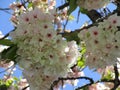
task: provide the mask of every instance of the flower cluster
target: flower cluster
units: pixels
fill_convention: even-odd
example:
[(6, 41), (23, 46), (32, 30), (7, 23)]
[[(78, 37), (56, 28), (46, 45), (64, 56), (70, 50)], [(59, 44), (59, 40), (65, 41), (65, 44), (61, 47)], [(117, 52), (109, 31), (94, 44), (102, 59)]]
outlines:
[(102, 83), (96, 83), (98, 84), (94, 84), (90, 86), (89, 85), (89, 90), (110, 90), (110, 88), (106, 86)]
[(64, 21), (68, 19), (69, 21), (69, 18), (67, 14), (68, 8), (64, 8), (63, 10), (58, 12), (59, 13), (56, 13), (54, 21), (54, 24), (58, 27), (56, 27), (59, 33), (62, 32), (63, 28), (62, 23), (63, 25)]
[[(16, 81), (14, 79), (12, 76), (8, 78), (7, 78), (7, 81), (10, 81), (11, 80), (13, 83), (8, 88), (7, 90), (22, 90), (24, 88), (28, 86), (27, 80), (26, 79), (20, 79), (19, 81)], [(29, 87), (28, 88), (26, 88), (26, 90), (30, 90)], [(15, 81), (15, 82), (14, 81)]]
[(110, 1), (111, 0), (77, 0), (77, 4), (81, 7), (89, 10), (102, 8), (103, 7), (107, 5)]
[(103, 68), (103, 67), (115, 64), (115, 63), (117, 59), (117, 57), (120, 57), (120, 30), (119, 32), (117, 26), (120, 26), (120, 17), (115, 14), (111, 16), (108, 19), (103, 21), (104, 22), (99, 23), (98, 27), (96, 26), (92, 27), (88, 29), (84, 29), (84, 30), (80, 32), (78, 36), (80, 37), (80, 39), (85, 41), (86, 45), (86, 56), (87, 60), (86, 61), (86, 65), (87, 65), (91, 68)]
[[(100, 83), (97, 83), (90, 86), (89, 85), (89, 90), (94, 90), (92, 89), (99, 90), (111, 90), (114, 86), (114, 84), (110, 82), (104, 82)], [(113, 80), (115, 78), (114, 67), (112, 66), (108, 66), (104, 69), (99, 69), (98, 72), (102, 75), (102, 79), (106, 79), (104, 78), (108, 77)], [(119, 61), (120, 63), (120, 58), (116, 58), (118, 59), (117, 67), (118, 69), (118, 73), (120, 73), (120, 65)], [(119, 89), (120, 89), (120, 87), (116, 88)], [(118, 78), (120, 79), (120, 75)]]
[(71, 65), (75, 63), (79, 55), (78, 48), (75, 41), (68, 42), (62, 38), (62, 36), (57, 34), (53, 27), (52, 21), (54, 18), (52, 13), (44, 12), (40, 9), (38, 8), (36, 8), (32, 11), (21, 14), (18, 18), (19, 25), (18, 23), (17, 28), (17, 29), (11, 33), (10, 34), (11, 38), (12, 37), (13, 42), (17, 43), (18, 49), (17, 53), (19, 56), (17, 59), (18, 64), (23, 68), (24, 68), (24, 71), (23, 72), (25, 77), (27, 78), (28, 82), (30, 85), (31, 90), (48, 90), (49, 86), (53, 80), (54, 80), (61, 76), (65, 76), (67, 73), (67, 71)]
[(45, 12), (50, 11), (48, 10), (53, 10), (56, 4), (56, 1), (54, 0), (48, 0), (50, 1), (46, 0), (29, 0), (26, 2), (14, 2), (11, 4), (10, 5), (9, 7), (11, 7), (9, 8), (13, 10), (13, 14), (12, 15), (11, 20), (15, 27), (18, 23), (18, 21), (17, 17), (21, 14), (25, 12), (30, 11), (37, 7), (38, 8)]
[(51, 9), (55, 9), (54, 8), (56, 4), (56, 0), (28, 0), (28, 2), (32, 2), (33, 6), (33, 7), (37, 7), (45, 10)]

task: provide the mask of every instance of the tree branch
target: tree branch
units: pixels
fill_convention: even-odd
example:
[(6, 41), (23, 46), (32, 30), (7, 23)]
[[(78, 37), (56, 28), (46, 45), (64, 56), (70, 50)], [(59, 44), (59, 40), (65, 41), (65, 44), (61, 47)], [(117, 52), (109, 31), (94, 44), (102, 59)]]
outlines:
[[(116, 13), (119, 13), (117, 11), (119, 10), (115, 10), (111, 13), (107, 15), (109, 16), (103, 17), (101, 18), (94, 23), (87, 26), (83, 26), (85, 27), (78, 29), (73, 30), (75, 31), (61, 33), (59, 33), (63, 35), (62, 36), (66, 38), (71, 38), (73, 36), (79, 37), (76, 35), (81, 31), (85, 29), (87, 29), (93, 26), (97, 26), (99, 22), (101, 22), (106, 19), (110, 16)], [(77, 42), (79, 42), (78, 40)]]
[(9, 8), (0, 8), (0, 10), (12, 10)]
[(8, 11), (12, 9), (8, 8), (0, 8), (0, 11), (4, 11), (4, 12), (9, 14), (12, 15), (12, 13)]
[(4, 37), (0, 38), (0, 40), (2, 40), (8, 37), (11, 32), (16, 30), (16, 26), (15, 28), (5, 35)]
[(26, 90), (29, 86), (29, 85), (25, 87), (21, 90)]
[(116, 64), (114, 67), (115, 78), (114, 81), (114, 87), (110, 90), (116, 90), (120, 84), (119, 75), (118, 69)]
[[(63, 81), (70, 80), (83, 79), (91, 81), (90, 82), (90, 83), (83, 86), (81, 87), (85, 87), (94, 83), (93, 79), (88, 77), (70, 77), (64, 78), (60, 77), (60, 78), (57, 79), (59, 80), (54, 81), (50, 88), (50, 90), (53, 90), (54, 86), (57, 85), (59, 81)], [(78, 90), (77, 88), (76, 90)], [(79, 88), (80, 88), (80, 87), (79, 86)]]
[(56, 8), (59, 10), (61, 10), (70, 5), (69, 4), (68, 2)]

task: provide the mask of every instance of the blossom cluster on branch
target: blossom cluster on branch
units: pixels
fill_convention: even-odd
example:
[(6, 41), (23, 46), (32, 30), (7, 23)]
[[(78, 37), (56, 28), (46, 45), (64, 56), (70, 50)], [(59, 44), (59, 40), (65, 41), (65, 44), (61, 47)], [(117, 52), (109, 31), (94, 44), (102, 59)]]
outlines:
[[(120, 37), (119, 36), (120, 32), (118, 30), (117, 26), (120, 26), (120, 16), (117, 16), (117, 14), (115, 14), (111, 16), (106, 20), (105, 19), (102, 23), (101, 21), (98, 26), (90, 27), (92, 28), (82, 30), (78, 35), (80, 37), (81, 41), (82, 44), (82, 40), (85, 41), (86, 45), (86, 57), (85, 55), (86, 59), (86, 65), (90, 66), (90, 68), (105, 68), (106, 66), (113, 65), (116, 63), (117, 59), (117, 57), (120, 57), (120, 39), (119, 41)], [(94, 62), (94, 66), (93, 64)]]
[(107, 5), (109, 3), (110, 3), (111, 0), (94, 0), (96, 1), (90, 0), (77, 0), (77, 4), (81, 7), (89, 10), (102, 8), (103, 7)]
[(40, 88), (43, 90), (48, 89), (50, 84), (56, 79), (59, 77), (64, 76), (66, 75), (71, 65), (73, 65), (76, 61), (79, 55), (78, 46), (77, 46), (75, 41), (67, 42), (62, 37), (61, 35), (57, 35), (57, 33), (54, 29), (52, 23), (53, 18), (54, 20), (53, 14), (49, 12), (44, 12), (38, 8), (35, 8), (34, 10), (21, 14), (18, 18), (18, 22), (17, 29), (14, 31), (10, 33), (13, 42), (16, 43), (18, 48), (17, 53), (19, 56), (16, 60), (21, 67), (24, 68), (23, 72), (28, 81), (30, 85), (31, 90), (36, 89), (34, 90), (39, 90)]
[[(64, 6), (68, 5), (70, 7), (62, 9), (64, 10), (55, 10), (56, 0), (21, 0), (21, 2), (16, 2), (11, 4), (10, 7), (13, 11), (13, 16), (12, 14), (11, 20), (15, 27), (15, 29), (8, 34), (12, 38), (9, 40), (5, 37), (0, 39), (0, 44), (7, 45), (7, 49), (1, 50), (0, 59), (4, 60), (0, 62), (0, 66), (10, 69), (11, 62), (13, 66), (10, 70), (10, 74), (6, 75), (4, 82), (7, 82), (7, 80), (11, 80), (9, 84), (9, 90), (15, 89), (14, 84), (15, 86), (15, 81), (11, 78), (11, 74), (15, 64), (19, 65), (23, 70), (23, 76), (27, 79), (23, 79), (19, 81), (17, 89), (21, 90), (21, 89), (25, 90), (27, 87), (27, 90), (59, 90), (59, 87), (67, 83), (74, 84), (72, 85), (77, 85), (78, 79), (82, 79), (89, 80), (89, 83), (75, 89), (78, 90), (82, 88), (86, 88), (90, 90), (109, 90), (113, 88), (112, 90), (116, 89), (120, 85), (119, 74), (119, 60), (116, 58), (120, 57), (120, 33), (119, 29), (120, 23), (120, 16), (116, 13), (108, 17), (104, 20), (102, 22), (98, 22), (96, 26), (92, 26), (91, 24), (89, 28), (83, 27), (81, 31), (76, 33), (71, 36), (70, 32), (67, 32), (70, 37), (63, 37), (64, 31), (66, 25), (70, 17), (71, 12), (74, 11), (77, 6), (80, 7), (80, 12), (86, 12), (86, 16), (92, 10), (96, 12), (96, 10), (105, 6), (109, 3), (117, 1), (118, 0), (94, 0), (96, 1), (90, 0), (67, 0), (67, 4), (63, 5)], [(88, 65), (91, 69), (95, 68), (102, 76), (101, 80), (96, 82), (92, 78), (86, 77), (81, 77), (85, 75), (82, 70)], [(5, 64), (8, 57), (9, 63)], [(65, 25), (63, 25), (63, 21), (66, 21)], [(93, 23), (96, 22), (96, 18)], [(114, 69), (112, 66), (110, 65), (114, 65)], [(110, 82), (110, 84), (106, 83), (106, 82)], [(12, 58), (14, 60), (9, 60)], [(104, 84), (99, 82), (104, 82)], [(89, 15), (91, 18), (92, 21), (91, 15)], [(57, 24), (57, 31), (56, 29)], [(63, 30), (61, 31), (58, 30)]]

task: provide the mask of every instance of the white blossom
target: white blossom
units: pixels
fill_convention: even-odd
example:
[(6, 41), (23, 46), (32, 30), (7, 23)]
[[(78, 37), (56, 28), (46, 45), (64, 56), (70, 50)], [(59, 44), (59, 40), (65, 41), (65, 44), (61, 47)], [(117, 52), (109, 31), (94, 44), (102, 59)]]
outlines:
[[(120, 43), (120, 38), (118, 34), (120, 33), (118, 30), (117, 26), (119, 26), (119, 21), (120, 17), (115, 14), (111, 16), (107, 19), (100, 23), (99, 24), (97, 28), (97, 26), (91, 27), (92, 28), (82, 30), (78, 35), (79, 36), (81, 40), (85, 41), (86, 45), (86, 56), (85, 54), (86, 60), (86, 65), (87, 65), (91, 68), (102, 68), (107, 66), (114, 65), (116, 63), (117, 59), (117, 57), (120, 57), (120, 47), (119, 49)], [(114, 22), (116, 23), (113, 23)]]
[(107, 5), (110, 1), (111, 0), (77, 0), (78, 7), (79, 5), (81, 7), (89, 10), (102, 8), (103, 7)]
[[(57, 35), (57, 33), (54, 29), (52, 23), (53, 18), (53, 14), (49, 13), (46, 13), (37, 8), (36, 8), (32, 11), (30, 11), (19, 16), (18, 19), (19, 24), (17, 25), (17, 29), (11, 33), (10, 34), (11, 38), (12, 36), (12, 41), (17, 44), (18, 48), (17, 54), (20, 56), (16, 59), (18, 62), (18, 63), (23, 69), (24, 76), (27, 78), (28, 82), (30, 85), (30, 89), (33, 90), (48, 90), (49, 87), (50, 89), (51, 82), (59, 77), (67, 75), (67, 72), (70, 67), (74, 64), (76, 63), (78, 56), (80, 56), (78, 49), (78, 47), (75, 41), (68, 42), (64, 39), (63, 39), (61, 35)], [(66, 52), (65, 49), (68, 48), (70, 49)]]

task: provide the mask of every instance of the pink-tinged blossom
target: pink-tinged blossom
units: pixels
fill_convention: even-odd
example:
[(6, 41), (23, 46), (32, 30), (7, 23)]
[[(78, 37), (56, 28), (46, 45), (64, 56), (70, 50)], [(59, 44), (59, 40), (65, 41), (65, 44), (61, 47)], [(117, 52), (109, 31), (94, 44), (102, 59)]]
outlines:
[[(78, 51), (78, 47), (75, 41), (68, 42), (62, 38), (62, 36), (57, 34), (53, 27), (52, 20), (54, 19), (53, 16), (55, 14), (48, 12), (47, 13), (37, 8), (36, 8), (32, 11), (31, 11), (21, 14), (18, 18), (18, 22), (17, 29), (9, 34), (12, 38), (12, 41), (17, 44), (18, 48), (17, 54), (20, 56), (15, 60), (17, 60), (19, 65), (23, 68), (23, 72), (25, 77), (30, 85), (30, 89), (33, 90), (48, 90), (50, 87), (51, 83), (59, 77), (68, 75), (67, 74), (67, 72), (71, 66), (75, 63), (76, 63), (77, 59), (80, 55)], [(67, 48), (69, 49), (66, 53), (65, 49)]]
[(90, 86), (89, 85), (89, 90), (110, 90), (110, 88), (109, 88), (102, 83), (96, 83), (98, 84), (94, 84)]
[(15, 11), (16, 10), (21, 8), (22, 7), (23, 7), (21, 3), (19, 2), (13, 2), (12, 5), (11, 3), (9, 7), (13, 10)]
[(86, 44), (86, 50), (87, 48), (85, 56), (86, 58), (86, 65), (87, 65), (91, 68), (105, 68), (107, 66), (114, 65), (116, 62), (117, 61), (117, 57), (120, 57), (120, 47), (119, 49), (120, 43), (120, 37), (119, 37), (120, 35), (118, 35), (119, 33), (117, 26), (119, 26), (119, 21), (120, 17), (115, 14), (111, 16), (107, 19), (102, 22), (100, 22), (98, 26), (95, 26), (90, 28), (86, 30), (87, 29), (82, 30), (78, 35), (80, 38), (81, 40), (81, 44), (83, 40)]
[(102, 8), (103, 7), (107, 5), (110, 1), (111, 0), (77, 0), (78, 7), (79, 5), (81, 7), (89, 10)]
[(107, 21), (108, 20), (112, 26), (120, 26), (120, 17), (118, 16), (116, 15), (118, 14), (113, 14), (115, 15), (110, 15), (112, 16), (108, 17)]
[(54, 9), (54, 8), (56, 4), (56, 0), (49, 0), (49, 9)]
[(95, 83), (94, 85), (89, 86), (89, 90), (97, 90)]

